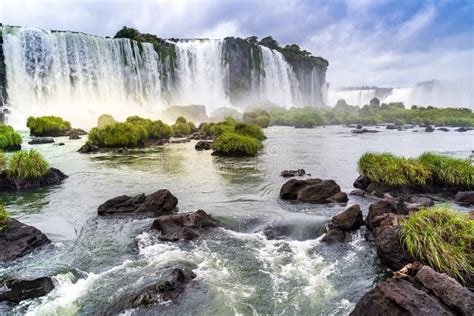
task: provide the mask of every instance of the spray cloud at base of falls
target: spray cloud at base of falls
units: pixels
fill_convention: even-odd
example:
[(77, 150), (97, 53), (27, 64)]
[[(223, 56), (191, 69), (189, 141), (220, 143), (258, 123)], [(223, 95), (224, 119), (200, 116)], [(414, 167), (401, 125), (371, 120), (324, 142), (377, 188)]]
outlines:
[(82, 33), (51, 31), (30, 28), (5, 26), (1, 29), (3, 41), (0, 52), (0, 63), (5, 65), (4, 71), (0, 71), (0, 81), (9, 111), (8, 122), (17, 127), (24, 127), (27, 116), (56, 115), (69, 119), (74, 125), (88, 128), (94, 126), (98, 116), (105, 113), (112, 115), (120, 121), (131, 115), (138, 115), (159, 119), (162, 110), (171, 105), (201, 104), (206, 106), (208, 113), (220, 107), (231, 107), (246, 108), (267, 102), (287, 107), (296, 106), (324, 106), (325, 74), (328, 62), (312, 56), (294, 60), (284, 52), (256, 44), (243, 39), (229, 38), (218, 40), (205, 39), (150, 42), (139, 42), (125, 38), (105, 38)]

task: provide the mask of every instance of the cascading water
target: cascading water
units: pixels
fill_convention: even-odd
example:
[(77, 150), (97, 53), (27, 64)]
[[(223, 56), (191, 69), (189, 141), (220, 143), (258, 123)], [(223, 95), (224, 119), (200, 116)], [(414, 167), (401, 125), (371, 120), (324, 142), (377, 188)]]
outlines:
[(30, 28), (3, 27), (4, 50), (8, 87), (8, 103), (11, 108), (10, 123), (17, 126), (24, 127), (26, 117), (30, 115), (59, 115), (85, 127), (95, 126), (95, 120), (100, 114), (109, 113), (120, 119), (133, 114), (153, 115), (161, 106), (161, 92), (158, 68), (158, 56), (151, 44), (141, 44), (125, 39), (107, 39), (80, 33), (62, 32), (53, 32)]
[(202, 104), (206, 105), (208, 111), (224, 106), (231, 106), (228, 95), (228, 71), (223, 56), (223, 40), (188, 40), (176, 42), (177, 65), (176, 72), (177, 81), (173, 96), (175, 103), (180, 104)]
[(277, 104), (292, 106), (299, 104), (300, 96), (298, 82), (289, 64), (285, 60), (283, 56), (280, 52), (271, 49), (264, 46), (260, 46), (262, 57), (262, 68), (259, 81), (258, 94), (261, 99)]
[(334, 106), (338, 100), (343, 99), (347, 102), (347, 104), (353, 105), (357, 105), (362, 106), (369, 103), (371, 99), (375, 97), (375, 89), (371, 89), (349, 90), (334, 90), (330, 89), (328, 93), (328, 101), (330, 106)]

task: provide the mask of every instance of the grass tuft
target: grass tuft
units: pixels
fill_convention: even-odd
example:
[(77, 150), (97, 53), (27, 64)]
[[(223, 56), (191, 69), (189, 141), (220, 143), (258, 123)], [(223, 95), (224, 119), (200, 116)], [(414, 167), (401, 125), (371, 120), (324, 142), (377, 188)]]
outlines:
[(237, 155), (252, 156), (256, 155), (258, 151), (262, 148), (261, 142), (257, 139), (249, 136), (241, 135), (236, 133), (230, 132), (224, 132), (215, 139), (212, 146), (213, 150), (221, 154), (228, 155)]
[(102, 128), (93, 128), (88, 135), (88, 143), (102, 147), (108, 147), (112, 148), (121, 147), (135, 147), (143, 144), (149, 135), (143, 126), (137, 124), (117, 122), (106, 126)]
[(33, 149), (27, 151), (20, 151), (16, 152), (12, 155), (8, 161), (8, 167), (7, 171), (9, 175), (15, 178), (22, 179), (37, 179), (41, 178), (46, 175), (49, 171), (49, 165), (39, 152)]
[(463, 282), (465, 274), (474, 273), (474, 255), (473, 251), (474, 241), (474, 220), (469, 219), (469, 214), (462, 213), (440, 206), (423, 209), (401, 221), (401, 235), (403, 244), (413, 257), (428, 264), (437, 271), (445, 273)]
[(70, 122), (66, 121), (60, 117), (52, 116), (43, 116), (41, 117), (29, 117), (27, 120), (27, 126), (30, 130), (31, 135), (36, 136), (60, 136), (72, 128)]
[(433, 174), (432, 182), (436, 184), (445, 184), (456, 185), (468, 188), (474, 188), (474, 166), (469, 159), (462, 159), (430, 153), (424, 153), (419, 157), (419, 161)]
[(22, 139), (20, 135), (16, 132), (15, 132), (11, 126), (3, 124), (0, 124), (0, 150), (18, 149), (22, 142)]

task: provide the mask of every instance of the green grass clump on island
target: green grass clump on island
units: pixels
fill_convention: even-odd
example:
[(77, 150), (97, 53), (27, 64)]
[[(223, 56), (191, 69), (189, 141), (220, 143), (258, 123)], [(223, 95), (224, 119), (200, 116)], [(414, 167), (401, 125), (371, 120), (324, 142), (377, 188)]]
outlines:
[(171, 127), (172, 133), (173, 136), (177, 137), (190, 135), (192, 133), (196, 130), (196, 126), (191, 122), (187, 122), (185, 118), (181, 116), (176, 119), (175, 125), (174, 123)]
[(427, 184), (441, 185), (445, 184), (459, 186), (469, 189), (474, 187), (474, 167), (469, 159), (462, 159), (444, 156), (431, 153), (425, 153), (417, 158), (407, 158), (401, 157), (388, 153), (373, 153), (369, 152), (362, 155), (358, 162), (358, 169), (361, 174), (368, 177), (373, 182), (394, 186), (412, 185), (421, 187)]
[(403, 244), (413, 257), (428, 264), (436, 270), (447, 274), (461, 281), (463, 281), (465, 275), (474, 273), (474, 255), (472, 251), (474, 243), (474, 220), (469, 219), (469, 215), (443, 207), (434, 207), (423, 209), (401, 221), (401, 239)]
[(36, 136), (60, 136), (72, 128), (70, 122), (66, 121), (60, 117), (52, 116), (43, 116), (41, 117), (29, 117), (27, 121), (27, 126), (30, 130), (31, 135)]
[(261, 142), (257, 139), (252, 137), (239, 134), (232, 132), (224, 132), (215, 139), (212, 145), (212, 149), (219, 153), (223, 155), (236, 156), (252, 156), (256, 155), (258, 151), (262, 148)]
[(38, 179), (44, 177), (49, 171), (49, 166), (47, 162), (39, 152), (33, 149), (27, 151), (19, 151), (14, 153), (8, 160), (7, 166), (7, 171), (10, 176), (16, 178), (24, 180), (27, 179)]
[(262, 141), (266, 139), (266, 137), (262, 131), (258, 126), (245, 123), (237, 123), (234, 127), (234, 132), (238, 134), (247, 136), (252, 137), (260, 141)]
[(101, 128), (112, 124), (117, 122), (111, 115), (107, 114), (102, 114), (104, 115), (99, 116), (98, 120), (97, 127)]
[(8, 212), (5, 208), (3, 202), (0, 202), (0, 233), (6, 226), (9, 218), (9, 214)]
[(126, 122), (144, 128), (147, 134), (147, 138), (158, 140), (156, 139), (166, 139), (170, 137), (172, 133), (171, 127), (164, 123), (160, 120), (153, 121), (149, 119), (144, 118), (137, 116), (131, 116), (126, 119)]
[(16, 132), (15, 132), (11, 126), (3, 124), (0, 124), (0, 150), (4, 150), (17, 149), (21, 146), (22, 140), (21, 136)]
[(142, 145), (148, 137), (146, 129), (139, 125), (128, 123), (116, 122), (118, 123), (111, 124), (101, 128), (95, 128), (91, 129), (88, 135), (88, 143), (102, 147), (114, 148), (121, 147), (136, 147)]

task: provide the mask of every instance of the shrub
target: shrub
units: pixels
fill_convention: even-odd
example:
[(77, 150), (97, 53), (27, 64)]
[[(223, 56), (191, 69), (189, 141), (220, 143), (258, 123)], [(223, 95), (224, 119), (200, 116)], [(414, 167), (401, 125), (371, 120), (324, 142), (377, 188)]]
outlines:
[(146, 131), (147, 135), (146, 137), (152, 139), (160, 139), (169, 138), (172, 132), (171, 128), (160, 120), (154, 121), (137, 116), (132, 116), (127, 118), (126, 122), (135, 125), (142, 127)]
[(49, 165), (38, 151), (32, 149), (28, 151), (20, 151), (16, 152), (12, 155), (8, 161), (8, 168), (7, 170), (9, 175), (15, 178), (22, 179), (38, 179), (44, 177), (49, 171)]
[(9, 215), (7, 211), (4, 206), (3, 202), (0, 202), (0, 232), (6, 227), (9, 217)]
[(406, 123), (401, 119), (397, 119), (394, 121), (394, 125), (397, 126), (402, 126)]
[(107, 114), (102, 114), (104, 115), (99, 116), (98, 120), (97, 127), (101, 128), (112, 124), (117, 122), (111, 115)]
[(145, 129), (141, 126), (129, 123), (122, 123), (118, 122), (101, 128), (94, 128), (89, 132), (88, 139), (88, 143), (102, 147), (135, 147), (144, 143), (147, 138), (147, 133)]
[(0, 124), (0, 150), (7, 150), (18, 149), (21, 147), (22, 139), (20, 135), (16, 132), (15, 132), (11, 126), (3, 124)]
[(36, 136), (60, 136), (64, 135), (67, 131), (71, 129), (71, 125), (70, 122), (66, 121), (59, 117), (53, 116), (44, 116), (40, 117), (29, 117), (27, 121), (27, 126), (30, 130), (31, 135)]
[(186, 119), (182, 116), (180, 116), (177, 118), (175, 123), (178, 124), (183, 123), (187, 123)]
[(431, 175), (430, 171), (416, 159), (408, 159), (396, 156), (389, 153), (371, 153), (369, 152), (362, 155), (358, 162), (358, 169), (361, 174), (367, 176), (372, 181), (392, 186), (412, 185), (423, 186), (429, 179)]
[(262, 144), (255, 138), (230, 132), (224, 132), (215, 139), (211, 148), (216, 151), (218, 154), (232, 156), (252, 156), (256, 155), (258, 151), (262, 148)]
[(432, 173), (432, 181), (436, 184), (445, 184), (456, 185), (468, 188), (474, 188), (474, 167), (469, 159), (462, 159), (439, 155), (431, 153), (424, 153), (419, 157), (419, 161)]
[(415, 258), (428, 264), (439, 272), (443, 272), (462, 281), (465, 274), (470, 274), (474, 273), (473, 259), (472, 249), (474, 240), (474, 220), (470, 220), (468, 214), (463, 214), (459, 212), (451, 210), (445, 207), (431, 207), (433, 208), (423, 209), (401, 221), (401, 238), (403, 243), (406, 248)]
[(255, 124), (262, 128), (267, 128), (270, 124), (270, 118), (267, 116), (258, 116), (256, 119)]
[(187, 123), (177, 123), (173, 125), (172, 126), (173, 135), (175, 136), (183, 136), (191, 134), (192, 130), (189, 124)]
[(234, 127), (234, 132), (241, 135), (249, 136), (255, 138), (260, 141), (262, 141), (266, 139), (266, 137), (262, 131), (258, 126), (245, 123), (237, 123)]

